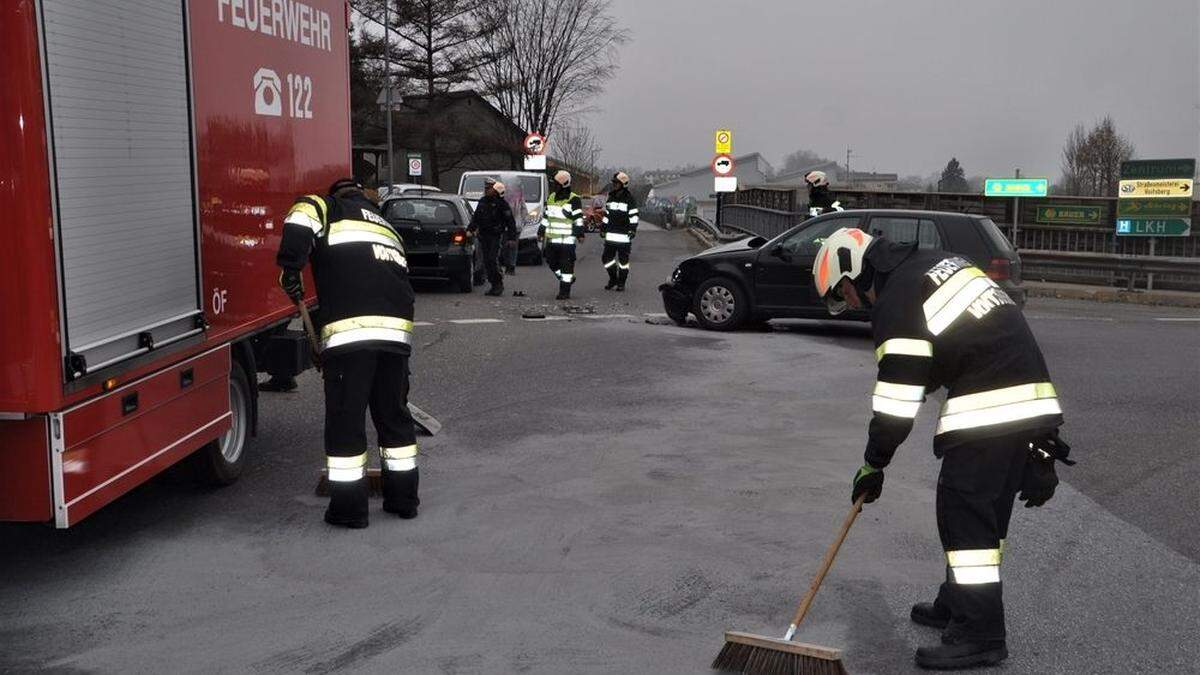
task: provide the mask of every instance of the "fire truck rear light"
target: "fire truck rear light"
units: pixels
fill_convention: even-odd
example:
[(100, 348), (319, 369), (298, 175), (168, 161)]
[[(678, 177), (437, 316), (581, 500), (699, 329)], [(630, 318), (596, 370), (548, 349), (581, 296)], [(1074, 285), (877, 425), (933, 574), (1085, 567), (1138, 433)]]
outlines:
[(105, 392), (113, 390), (118, 384), (118, 378), (110, 378), (103, 381), (102, 388)]

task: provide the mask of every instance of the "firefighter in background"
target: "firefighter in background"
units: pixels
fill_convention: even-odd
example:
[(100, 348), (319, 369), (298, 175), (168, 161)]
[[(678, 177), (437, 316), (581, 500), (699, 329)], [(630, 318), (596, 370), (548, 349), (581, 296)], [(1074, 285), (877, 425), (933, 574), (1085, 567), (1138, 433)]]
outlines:
[(828, 178), (823, 171), (810, 171), (804, 179), (809, 191), (809, 216), (814, 217), (833, 211), (842, 211), (843, 209), (830, 190)]
[(401, 239), (380, 214), (378, 206), (364, 195), (362, 186), (351, 178), (334, 182), (325, 197), (310, 195), (299, 198), (287, 215), (277, 261), (281, 268), (280, 286), (296, 303), (304, 300), (302, 270), (311, 257), (320, 310), (319, 327), (325, 394), (325, 452), (331, 496), (325, 519), (330, 524), (354, 528), (368, 526), (367, 440), (364, 419), (368, 407), (378, 434), (385, 510), (406, 519), (416, 517), (419, 502), (414, 423), (407, 406), (414, 300)]
[(502, 245), (517, 239), (518, 234), (512, 209), (503, 197), (505, 190), (504, 184), (490, 177), (485, 179), (485, 192), (475, 208), (468, 230), (478, 235), (490, 288), (485, 295), (492, 296), (501, 296), (504, 290), (500, 256), (502, 252)]
[(939, 251), (919, 251), (915, 244), (899, 245), (845, 227), (824, 240), (813, 267), (816, 289), (834, 315), (847, 308), (870, 308), (878, 370), (864, 463), (852, 479), (852, 500), (865, 494), (867, 503), (881, 495), (885, 467), (908, 435), (925, 395), (944, 385), (949, 391), (934, 434), (934, 454), (943, 460), (936, 492), (937, 525), (947, 559), (946, 578), (934, 602), (915, 604), (910, 615), (914, 622), (943, 629), (941, 645), (916, 650), (917, 665), (930, 668), (958, 668), (997, 663), (1007, 657), (1005, 623), (1001, 592), (1000, 567), (1011, 513), (1017, 494), (1027, 507), (1040, 506), (1052, 497), (1057, 483), (1055, 461), (1068, 461), (1069, 447), (1058, 436), (1063, 416), (1041, 352), (1019, 308), (1000, 287), (966, 259)]
[(584, 237), (582, 218), (583, 214), (581, 198), (571, 190), (571, 175), (566, 171), (559, 170), (554, 177), (554, 191), (548, 196), (538, 235), (544, 242), (543, 255), (548, 265), (559, 281), (559, 292), (555, 299), (560, 300), (569, 299), (573, 282), (576, 257), (576, 243)]
[(609, 281), (605, 289), (623, 291), (629, 274), (631, 246), (639, 224), (639, 211), (636, 203), (628, 188), (629, 176), (622, 171), (613, 175), (611, 188), (606, 202), (602, 228), (605, 242), (602, 257), (602, 262), (608, 273)]

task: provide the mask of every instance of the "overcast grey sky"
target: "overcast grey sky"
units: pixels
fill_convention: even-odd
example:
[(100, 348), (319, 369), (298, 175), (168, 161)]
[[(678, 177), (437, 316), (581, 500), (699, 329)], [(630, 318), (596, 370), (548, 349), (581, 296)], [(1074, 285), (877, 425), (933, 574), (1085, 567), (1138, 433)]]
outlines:
[(610, 84), (600, 110), (587, 120), (603, 145), (605, 164), (648, 168), (711, 160), (713, 129), (727, 125), (735, 131), (735, 155), (760, 151), (776, 166), (784, 153), (804, 147), (844, 162), (847, 145), (853, 149), (852, 168), (924, 175), (941, 168), (951, 156), (958, 156), (968, 174), (1007, 175), (1020, 166), (1025, 175), (1058, 177), (1061, 144), (1074, 124), (1111, 114), (1144, 158), (1200, 155), (1200, 0), (613, 0), (614, 11), (634, 34), (622, 52), (622, 69)]

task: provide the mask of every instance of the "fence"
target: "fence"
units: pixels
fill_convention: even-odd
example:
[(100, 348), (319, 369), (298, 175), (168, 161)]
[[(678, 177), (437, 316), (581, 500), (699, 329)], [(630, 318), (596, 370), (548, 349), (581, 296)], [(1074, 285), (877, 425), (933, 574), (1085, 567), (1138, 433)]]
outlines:
[[(1200, 291), (1200, 231), (1186, 237), (1132, 237), (1115, 235), (1116, 198), (1055, 197), (1043, 199), (1022, 199), (1014, 244), (1021, 254), (1025, 279), (1105, 285)], [(845, 209), (873, 208), (948, 211), (989, 216), (1012, 241), (1013, 199), (989, 199), (977, 194), (840, 191), (836, 194)], [(778, 235), (808, 217), (801, 210), (807, 197), (802, 191), (761, 188), (749, 188), (727, 196), (721, 214), (721, 223), (770, 238)], [(1076, 206), (1098, 207), (1100, 217), (1095, 225), (1037, 223), (1041, 206), (1065, 207)], [(1200, 202), (1193, 202), (1193, 218), (1200, 219)]]

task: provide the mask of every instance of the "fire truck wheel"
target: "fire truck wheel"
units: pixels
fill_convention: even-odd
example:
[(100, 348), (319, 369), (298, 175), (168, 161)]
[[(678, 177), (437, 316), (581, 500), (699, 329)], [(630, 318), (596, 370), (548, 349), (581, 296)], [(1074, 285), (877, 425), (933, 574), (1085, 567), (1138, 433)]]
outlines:
[(214, 485), (230, 485), (241, 476), (245, 461), (245, 448), (248, 440), (251, 416), (252, 396), (249, 380), (240, 364), (235, 360), (231, 368), (230, 381), (231, 428), (219, 438), (200, 449), (194, 456), (197, 477), (205, 482)]

